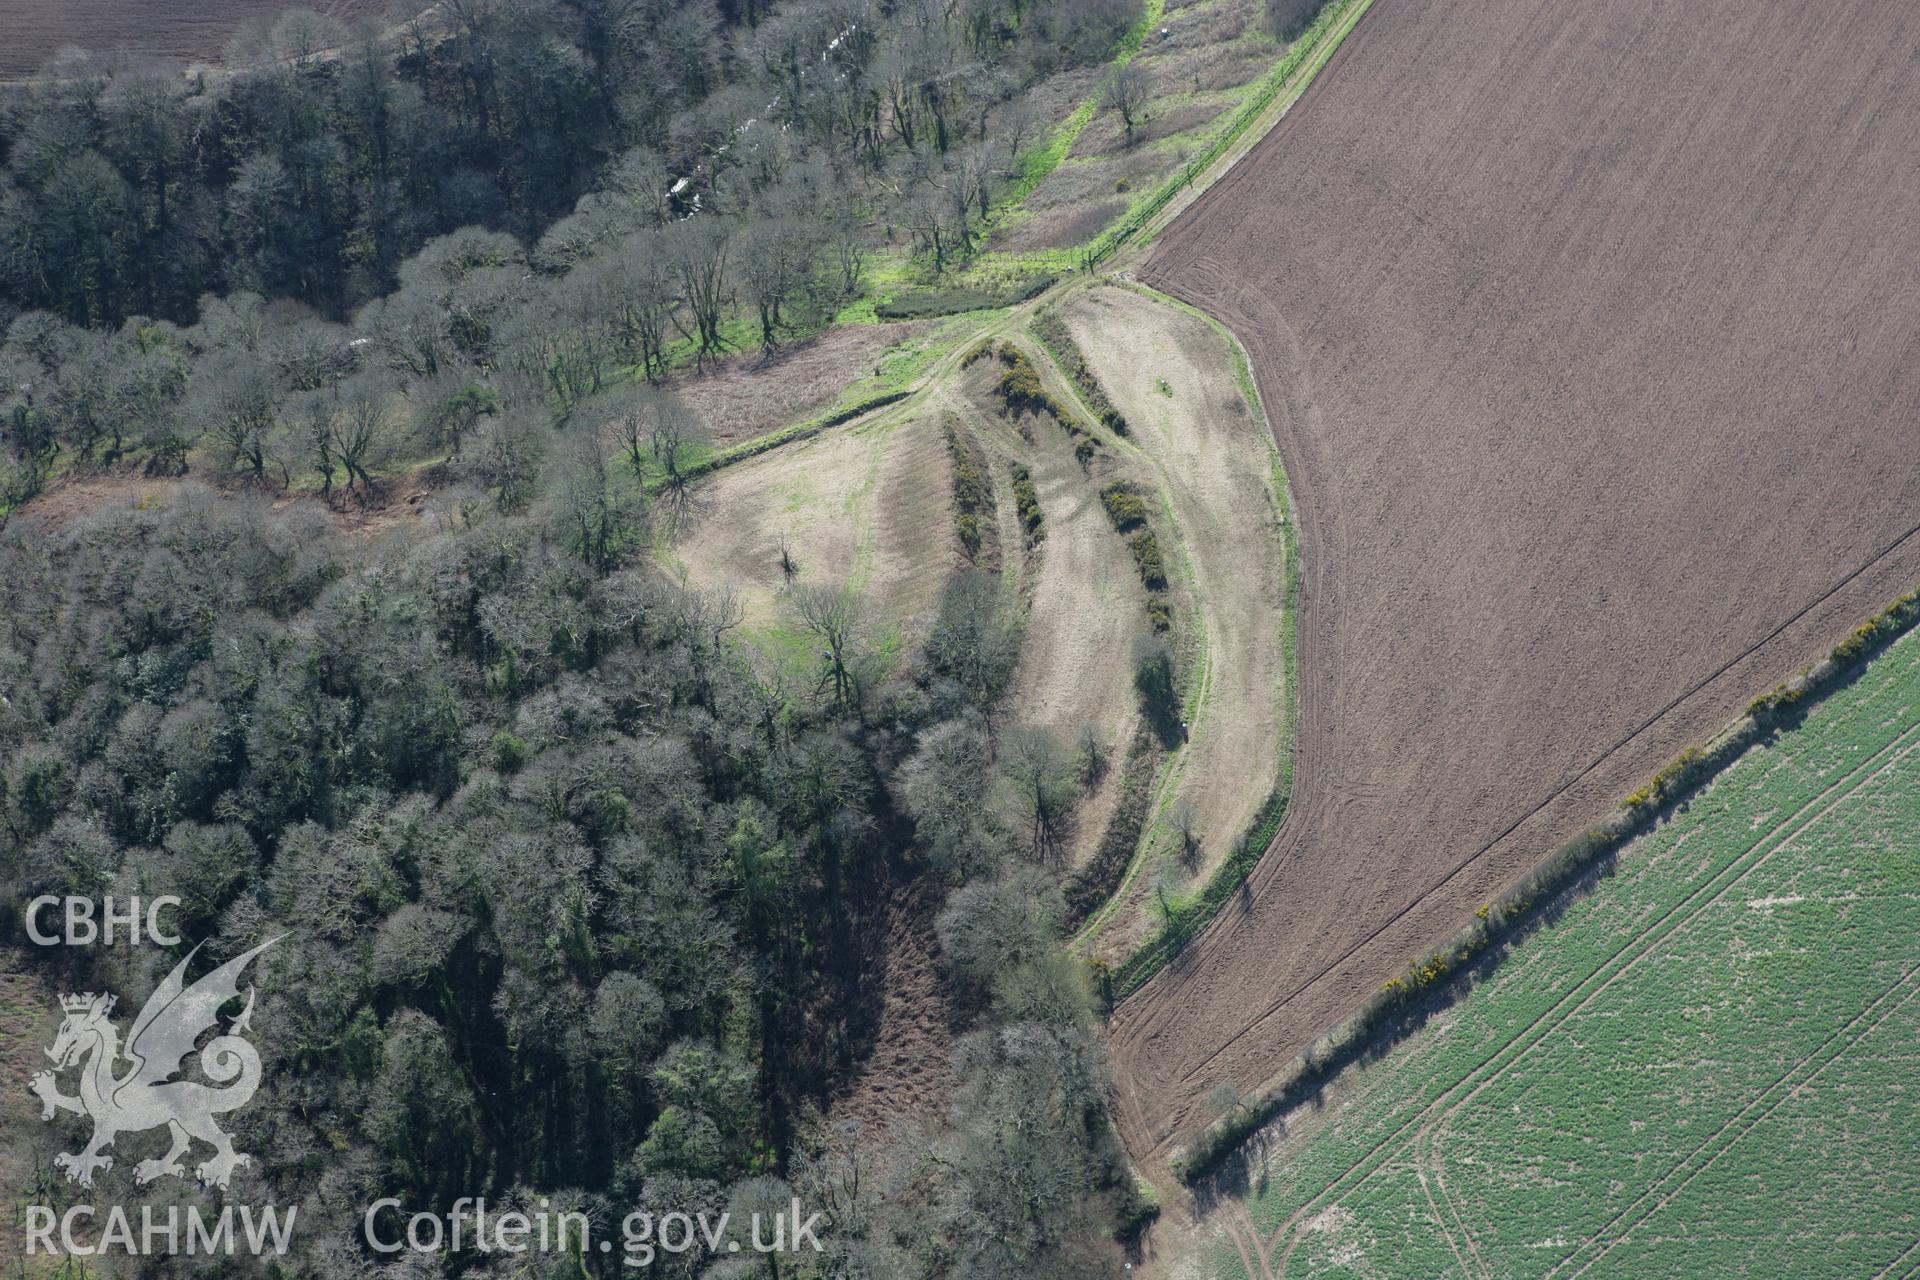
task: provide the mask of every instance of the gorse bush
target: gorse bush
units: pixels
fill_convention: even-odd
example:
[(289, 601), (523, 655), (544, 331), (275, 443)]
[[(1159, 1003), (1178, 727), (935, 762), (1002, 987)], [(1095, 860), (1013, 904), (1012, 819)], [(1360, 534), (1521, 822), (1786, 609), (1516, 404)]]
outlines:
[(1038, 501), (1037, 492), (1029, 470), (1023, 465), (1016, 463), (1012, 466), (1013, 486), (1017, 509), (1029, 548), (1044, 540), (1043, 514)]
[(1129, 429), (1125, 418), (1112, 403), (1065, 324), (1054, 310), (1049, 309), (1033, 321), (1032, 330), (1074, 384), (1101, 424), (1118, 435), (1126, 436)]
[(1002, 343), (998, 353), (1005, 368), (996, 386), (996, 392), (1009, 412), (1035, 412), (1057, 417), (1061, 410), (1057, 403), (1043, 388), (1038, 371), (1017, 347)]
[(1151, 589), (1165, 588), (1167, 582), (1165, 567), (1158, 541), (1151, 530), (1141, 529), (1128, 537), (1128, 545), (1144, 583)]
[(995, 511), (994, 495), (984, 456), (972, 441), (964, 437), (949, 423), (943, 423), (942, 430), (952, 463), (952, 483), (956, 516), (956, 533), (969, 559), (974, 560), (980, 557)]
[(1100, 490), (1101, 500), (1111, 522), (1117, 531), (1126, 532), (1144, 526), (1146, 519), (1146, 507), (1141, 497), (1123, 482), (1112, 482)]
[(1019, 348), (1004, 342), (998, 348), (999, 358), (1005, 367), (995, 387), (1005, 411), (1011, 414), (1030, 413), (1048, 418), (1065, 431), (1074, 444), (1075, 457), (1083, 468), (1087, 467), (1100, 448), (1100, 444), (1072, 411), (1044, 389), (1039, 371)]

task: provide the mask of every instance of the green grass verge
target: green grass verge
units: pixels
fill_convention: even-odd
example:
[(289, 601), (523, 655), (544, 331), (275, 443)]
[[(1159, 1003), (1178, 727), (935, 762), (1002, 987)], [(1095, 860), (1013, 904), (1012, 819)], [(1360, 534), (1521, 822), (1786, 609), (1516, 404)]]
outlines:
[(1188, 186), (1221, 158), (1276, 101), (1296, 99), (1309, 85), (1369, 7), (1373, 0), (1330, 0), (1308, 28), (1288, 48), (1245, 101), (1185, 165), (1167, 177), (1087, 246), (1082, 255), (1082, 265), (1089, 270), (1126, 243)]

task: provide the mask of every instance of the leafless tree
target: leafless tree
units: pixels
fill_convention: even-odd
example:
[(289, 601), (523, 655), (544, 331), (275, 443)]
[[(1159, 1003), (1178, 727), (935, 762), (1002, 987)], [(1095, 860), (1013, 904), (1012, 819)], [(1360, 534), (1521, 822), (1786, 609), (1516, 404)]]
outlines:
[(777, 345), (779, 333), (785, 321), (783, 311), (791, 299), (805, 288), (812, 272), (817, 239), (803, 221), (778, 216), (752, 224), (744, 238), (740, 275), (744, 289), (757, 314), (762, 349), (770, 351)]
[(1075, 727), (1073, 738), (1077, 769), (1082, 785), (1089, 789), (1097, 785), (1105, 774), (1111, 749), (1105, 732), (1099, 724), (1090, 720), (1081, 722)]
[(1150, 95), (1150, 86), (1147, 73), (1137, 62), (1131, 61), (1109, 74), (1103, 87), (1102, 98), (1104, 105), (1120, 116), (1126, 139), (1132, 141), (1137, 123), (1143, 118)]
[(729, 267), (734, 232), (729, 225), (709, 216), (697, 216), (676, 225), (663, 240), (679, 282), (682, 302), (689, 319), (683, 322), (678, 311), (671, 314), (672, 321), (685, 338), (696, 343), (696, 364), (718, 356), (727, 346), (720, 329), (732, 296), (732, 274)]
[(1064, 848), (1073, 796), (1072, 767), (1068, 752), (1053, 731), (1034, 726), (1007, 733), (1000, 764), (1013, 789), (1021, 815), (1030, 833), (1032, 852), (1049, 863), (1058, 859)]
[(780, 538), (779, 549), (779, 563), (785, 588), (792, 588), (801, 571), (801, 566), (792, 553), (788, 534), (783, 533)]
[(568, 543), (581, 560), (603, 576), (614, 570), (643, 529), (644, 503), (638, 484), (610, 465), (596, 432), (582, 435), (565, 474), (559, 499), (559, 510)]
[(354, 491), (358, 481), (362, 497), (377, 489), (371, 469), (387, 461), (396, 442), (395, 437), (401, 422), (394, 388), (382, 377), (364, 375), (342, 385), (331, 415), (334, 455), (347, 473), (349, 491)]
[(1181, 860), (1190, 866), (1196, 861), (1199, 850), (1200, 840), (1196, 827), (1196, 815), (1192, 804), (1183, 798), (1176, 801), (1168, 810), (1163, 821), (1179, 842)]
[(1004, 172), (1010, 175), (1019, 172), (1019, 158), (1021, 150), (1045, 129), (1045, 119), (1026, 97), (1022, 96), (1009, 105), (998, 120), (999, 142), (1004, 151), (1005, 161)]
[(790, 594), (803, 627), (822, 645), (823, 686), (831, 684), (835, 706), (857, 709), (861, 701), (868, 621), (864, 598), (850, 585), (801, 584)]

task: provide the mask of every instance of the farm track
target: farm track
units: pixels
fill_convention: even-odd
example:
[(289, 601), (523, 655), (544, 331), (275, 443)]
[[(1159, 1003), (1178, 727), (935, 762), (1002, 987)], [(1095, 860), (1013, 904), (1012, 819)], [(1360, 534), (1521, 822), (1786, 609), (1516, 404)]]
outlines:
[(1201, 1101), (1219, 1083), (1247, 1090), (1674, 755), (1920, 578), (1920, 466), (1903, 443), (1920, 419), (1920, 390), (1906, 374), (1920, 348), (1920, 247), (1900, 210), (1920, 201), (1920, 166), (1904, 143), (1920, 122), (1902, 75), (1920, 49), (1920, 20), (1858, 0), (1814, 16), (1784, 3), (1577, 7), (1499, 0), (1468, 13), (1432, 0), (1395, 0), (1372, 9), (1284, 121), (1168, 229), (1141, 277), (1224, 321), (1247, 347), (1296, 496), (1303, 565), (1297, 760), (1288, 820), (1249, 880), (1250, 908), (1225, 912), (1114, 1015), (1115, 1112), (1135, 1158), (1155, 1163), (1209, 1117)]
[[(1872, 1280), (1888, 1280), (1900, 1271), (1899, 1280), (1913, 1280), (1913, 1277), (1920, 1276), (1920, 1240), (1873, 1277)], [(1904, 1272), (1899, 1270), (1904, 1266), (1909, 1266)]]
[[(1562, 997), (1419, 1112), (1367, 1150), (1366, 1155), (1295, 1212), (1263, 1243), (1268, 1252), (1285, 1242), (1276, 1278), (1284, 1278), (1303, 1223), (1361, 1186), (1401, 1154), (1409, 1154), (1417, 1168), (1434, 1169), (1437, 1158), (1420, 1156), (1421, 1140), (1441, 1133), (1455, 1116), (1535, 1048), (1696, 917), (1703, 907), (1718, 901), (1781, 848), (1813, 828), (1864, 783), (1920, 750), (1920, 726), (1916, 724), (1835, 780), (1785, 819), (1728, 857), (1702, 883), (1615, 951)], [(1455, 1230), (1466, 1231), (1458, 1216), (1450, 1226), (1440, 1219), (1450, 1243)], [(1910, 984), (1915, 971), (1911, 970), (1894, 987)]]

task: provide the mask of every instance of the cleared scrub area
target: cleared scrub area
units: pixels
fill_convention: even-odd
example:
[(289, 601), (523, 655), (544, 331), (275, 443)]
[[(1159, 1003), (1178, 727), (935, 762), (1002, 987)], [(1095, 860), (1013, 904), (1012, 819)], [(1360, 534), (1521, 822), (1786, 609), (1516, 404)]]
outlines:
[(928, 418), (889, 415), (789, 444), (724, 468), (696, 486), (691, 522), (669, 551), (693, 584), (709, 590), (733, 589), (740, 601), (745, 633), (778, 652), (795, 644), (792, 614), (780, 596), (786, 586), (781, 547), (798, 567), (797, 583), (849, 584), (861, 592), (876, 624), (902, 641), (931, 619), (948, 572), (958, 564), (950, 517), (950, 459), (937, 425)]
[(1286, 654), (1283, 638), (1286, 546), (1270, 439), (1239, 387), (1233, 345), (1201, 317), (1176, 305), (1112, 285), (1073, 294), (1060, 315), (1095, 379), (1128, 423), (1129, 433), (1119, 448), (1173, 535), (1166, 551), (1175, 622), (1172, 637), (1182, 656), (1188, 737), (1162, 769), (1143, 858), (1113, 908), (1113, 935), (1096, 940), (1091, 953), (1109, 961), (1123, 958), (1162, 891), (1185, 896), (1217, 870), (1251, 826), (1275, 784), (1283, 751)]

